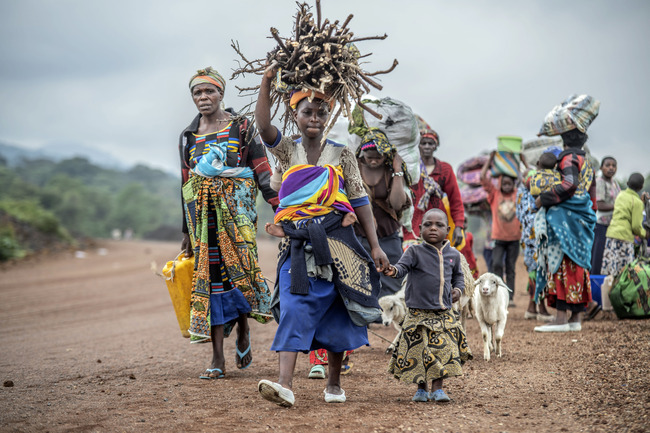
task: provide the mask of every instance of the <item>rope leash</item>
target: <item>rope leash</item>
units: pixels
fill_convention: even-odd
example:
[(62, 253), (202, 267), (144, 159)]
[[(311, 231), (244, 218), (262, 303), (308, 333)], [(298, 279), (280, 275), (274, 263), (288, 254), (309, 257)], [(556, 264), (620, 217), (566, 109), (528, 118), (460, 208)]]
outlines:
[(392, 344), (392, 341), (390, 341), (382, 336), (378, 334), (369, 328), (368, 327), (368, 332), (376, 336), (382, 340), (390, 344)]

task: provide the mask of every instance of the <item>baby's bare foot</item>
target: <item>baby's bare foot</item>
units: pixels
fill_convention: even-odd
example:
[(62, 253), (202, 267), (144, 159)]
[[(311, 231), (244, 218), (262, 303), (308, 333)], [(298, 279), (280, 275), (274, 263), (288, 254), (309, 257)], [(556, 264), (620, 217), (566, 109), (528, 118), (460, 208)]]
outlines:
[(351, 225), (358, 221), (356, 216), (355, 213), (350, 212), (345, 214), (342, 221), (342, 227), (346, 227)]
[(284, 237), (285, 235), (284, 231), (280, 224), (276, 224), (266, 223), (265, 226), (265, 231), (271, 235), (277, 237)]

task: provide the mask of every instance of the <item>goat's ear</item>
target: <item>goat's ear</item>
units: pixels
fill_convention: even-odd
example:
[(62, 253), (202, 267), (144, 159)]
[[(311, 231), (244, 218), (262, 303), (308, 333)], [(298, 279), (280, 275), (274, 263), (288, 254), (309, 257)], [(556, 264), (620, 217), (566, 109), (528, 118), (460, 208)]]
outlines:
[(474, 285), (476, 286), (482, 283), (485, 278), (486, 274), (482, 274), (478, 279), (474, 281)]
[(512, 292), (512, 289), (510, 289), (500, 276), (496, 276), (495, 277), (497, 281), (497, 285), (500, 286), (504, 287), (508, 292)]

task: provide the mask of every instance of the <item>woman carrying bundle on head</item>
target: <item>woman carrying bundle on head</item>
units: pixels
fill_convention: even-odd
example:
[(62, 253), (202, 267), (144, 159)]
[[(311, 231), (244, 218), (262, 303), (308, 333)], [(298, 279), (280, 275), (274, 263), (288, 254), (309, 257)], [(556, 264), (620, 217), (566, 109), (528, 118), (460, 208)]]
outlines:
[(223, 341), (237, 323), (236, 366), (240, 369), (246, 369), (252, 363), (251, 342), (247, 318), (250, 313), (260, 313), (256, 318), (263, 322), (268, 321), (271, 296), (258, 264), (256, 237), (257, 214), (256, 209), (256, 196), (259, 188), (267, 202), (275, 208), (278, 204), (277, 193), (270, 188), (271, 171), (264, 151), (251, 122), (229, 110), (221, 109), (226, 82), (216, 70), (209, 67), (199, 71), (191, 78), (189, 86), (193, 100), (199, 112), (190, 125), (181, 133), (179, 145), (183, 186), (183, 236), (182, 248), (187, 256), (195, 255), (195, 267), (192, 287), (190, 329), (192, 342), (211, 342), (213, 354), (210, 366), (199, 378), (204, 379), (221, 379), (226, 375)]
[[(343, 402), (347, 399), (340, 383), (341, 366), (344, 352), (368, 344), (366, 324), (373, 322), (380, 313), (377, 299), (379, 292), (379, 274), (388, 264), (387, 258), (379, 245), (370, 207), (354, 154), (345, 146), (326, 139), (323, 135), (332, 105), (330, 97), (319, 92), (298, 90), (290, 98), (293, 119), (302, 136), (296, 140), (284, 135), (271, 124), (271, 80), (276, 71), (270, 69), (263, 76), (255, 112), (255, 119), (262, 140), (276, 158), (283, 175), (279, 193), (280, 205), (275, 216), (275, 225), (268, 225), (267, 230), (273, 235), (286, 235), (281, 244), (273, 306), (279, 300), (279, 308), (273, 312), (279, 324), (271, 349), (279, 353), (279, 381), (260, 380), (258, 390), (264, 398), (281, 406), (290, 407), (295, 401), (292, 389), (292, 379), (298, 353), (323, 348), (328, 351), (328, 380), (324, 392), (325, 402)], [(367, 235), (371, 250), (370, 256), (357, 239), (352, 226), (355, 218), (342, 219), (354, 213)]]
[(600, 103), (588, 95), (574, 95), (555, 108), (547, 115), (539, 135), (561, 135), (564, 149), (557, 157), (557, 168), (560, 172), (561, 182), (553, 185), (551, 189), (540, 194), (534, 201), (539, 210), (535, 218), (534, 229), (537, 243), (538, 263), (536, 279), (536, 299), (544, 289), (548, 305), (557, 309), (556, 321), (535, 328), (535, 332), (565, 332), (582, 330), (581, 314), (592, 299), (590, 277), (592, 247), (594, 238), (596, 199), (593, 168), (587, 157), (583, 147), (588, 137), (585, 131), (598, 114)]

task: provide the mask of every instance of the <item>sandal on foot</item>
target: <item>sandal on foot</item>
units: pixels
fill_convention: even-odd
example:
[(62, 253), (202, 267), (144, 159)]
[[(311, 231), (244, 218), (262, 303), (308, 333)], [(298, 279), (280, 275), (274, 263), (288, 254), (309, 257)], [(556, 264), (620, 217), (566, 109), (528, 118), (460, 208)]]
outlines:
[(324, 389), (324, 398), (325, 402), (330, 403), (344, 403), (346, 400), (345, 391), (341, 389), (341, 394), (332, 394), (327, 392), (327, 389)]
[(325, 379), (326, 375), (325, 369), (323, 365), (314, 365), (311, 369), (309, 373), (308, 378), (313, 379)]
[(278, 383), (275, 383), (268, 380), (261, 380), (258, 384), (258, 390), (262, 397), (282, 407), (291, 407), (295, 402), (295, 398), (293, 392), (289, 389), (285, 388)]
[(537, 319), (537, 313), (534, 313), (527, 311), (524, 314), (524, 319), (527, 320), (533, 320)]
[(247, 368), (251, 365), (252, 361), (252, 357), (246, 365), (243, 365), (242, 362), (243, 358), (250, 352), (251, 348), (250, 331), (248, 334), (248, 347), (243, 352), (239, 351), (238, 347), (238, 340), (236, 340), (236, 364), (237, 368), (242, 370)]
[(216, 379), (220, 379), (225, 377), (225, 373), (219, 368), (216, 368), (212, 369), (206, 369), (206, 371), (198, 378), (202, 379), (211, 380)]
[(429, 393), (429, 398), (430, 400), (442, 403), (451, 401), (450, 397), (447, 395), (443, 389), (438, 389)]
[(569, 322), (569, 330), (574, 332), (578, 332), (582, 330), (582, 327), (580, 322)]
[(412, 399), (412, 401), (417, 402), (425, 402), (429, 401), (429, 396), (426, 390), (418, 388), (415, 394)]
[(352, 366), (353, 368), (354, 363), (350, 361), (348, 361), (348, 364), (342, 365), (341, 368), (341, 375), (346, 375), (350, 373)]
[(549, 322), (551, 322), (555, 320), (555, 316), (547, 314), (544, 314), (538, 313), (536, 318), (537, 318), (538, 321)]
[(564, 323), (566, 324), (550, 324), (538, 326), (534, 328), (535, 333), (536, 332), (566, 332), (570, 331), (570, 327), (568, 323)]

